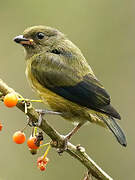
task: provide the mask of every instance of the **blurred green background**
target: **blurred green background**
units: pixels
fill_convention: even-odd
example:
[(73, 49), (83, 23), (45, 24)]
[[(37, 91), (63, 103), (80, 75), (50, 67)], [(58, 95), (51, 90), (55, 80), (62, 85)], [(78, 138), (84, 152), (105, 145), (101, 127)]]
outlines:
[[(135, 120), (134, 118), (135, 98), (134, 94), (135, 90), (135, 31), (135, 0), (117, 0), (70, 0), (66, 1), (62, 0), (53, 1), (49, 0), (38, 0), (40, 1), (26, 0), (21, 1), (13, 0), (6, 1), (1, 1), (0, 10), (0, 77), (12, 87), (24, 96), (30, 98), (37, 98), (37, 96), (33, 93), (26, 80), (24, 72), (25, 70), (25, 65), (23, 48), (16, 44), (12, 41), (13, 37), (22, 33), (25, 28), (34, 25), (45, 25), (57, 28), (66, 34), (82, 51), (84, 55), (89, 62), (96, 75), (111, 95), (112, 99), (112, 103), (121, 114), (123, 120), (119, 122), (126, 134), (128, 143), (127, 148), (123, 148), (118, 144), (113, 135), (106, 130), (102, 128), (92, 124), (83, 127), (71, 140), (74, 144), (80, 144), (85, 147), (89, 155), (110, 175), (116, 180), (135, 180), (135, 153)], [(86, 170), (80, 163), (65, 153), (60, 157), (53, 148), (49, 154), (50, 162), (45, 172), (40, 172), (36, 166), (36, 158), (44, 152), (42, 150), (37, 156), (32, 156), (29, 152), (26, 143), (22, 145), (17, 145), (12, 142), (12, 134), (17, 130), (21, 128), (25, 125), (26, 116), (16, 108), (8, 109), (1, 104), (0, 107), (0, 119), (4, 126), (3, 130), (0, 134), (0, 180), (22, 180), (26, 179), (39, 180), (48, 179), (46, 180), (58, 179), (62, 179), (66, 180), (71, 179), (78, 180), (82, 178)], [(74, 126), (58, 117), (51, 116), (47, 116), (48, 121), (62, 134), (65, 134)], [(30, 134), (30, 129), (25, 130), (28, 138)], [(35, 106), (42, 107), (44, 105), (36, 104)], [(46, 142), (50, 139), (45, 135)]]

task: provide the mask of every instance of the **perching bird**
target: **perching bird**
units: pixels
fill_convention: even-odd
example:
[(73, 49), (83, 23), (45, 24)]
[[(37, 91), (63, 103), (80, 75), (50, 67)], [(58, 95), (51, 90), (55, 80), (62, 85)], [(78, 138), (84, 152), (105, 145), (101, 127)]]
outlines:
[(78, 124), (67, 136), (68, 139), (85, 123), (89, 121), (90, 122), (98, 124), (102, 126), (107, 127), (111, 130), (121, 145), (125, 146), (127, 145), (125, 136), (122, 130), (116, 122), (115, 119), (121, 119), (119, 114), (110, 104), (110, 97), (109, 95), (94, 74), (91, 68), (87, 62), (79, 48), (72, 43), (65, 35), (56, 29), (50, 27), (44, 26), (35, 26), (26, 29), (23, 34), (14, 38), (14, 41), (23, 45), (26, 51), (26, 75), (31, 84), (33, 89), (36, 91), (43, 101), (48, 103), (52, 110), (61, 113), (62, 117), (72, 122), (77, 122)]

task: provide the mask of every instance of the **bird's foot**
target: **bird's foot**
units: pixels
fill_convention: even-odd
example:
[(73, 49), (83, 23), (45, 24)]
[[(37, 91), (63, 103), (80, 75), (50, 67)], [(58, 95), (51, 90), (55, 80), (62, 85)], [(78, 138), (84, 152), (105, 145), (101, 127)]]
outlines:
[(39, 117), (37, 122), (33, 122), (31, 118), (28, 116), (27, 117), (27, 121), (29, 126), (33, 127), (34, 126), (35, 127), (39, 127), (41, 125), (43, 116), (44, 114), (45, 116), (45, 112), (42, 113), (42, 110), (39, 111), (40, 110), (36, 110), (37, 113), (38, 111), (39, 116)]
[(32, 121), (32, 120), (29, 116), (25, 116), (27, 117), (27, 124), (31, 127), (36, 127), (37, 125), (37, 123)]
[(68, 146), (67, 147), (68, 143), (69, 140), (67, 136), (63, 136), (63, 142), (62, 147), (58, 148), (57, 151), (59, 155), (62, 155), (63, 152), (67, 150)]
[(41, 125), (43, 117), (45, 114), (59, 115), (62, 113), (58, 112), (55, 112), (50, 110), (36, 109), (36, 113), (37, 111), (39, 113), (39, 117), (37, 125), (39, 127)]
[(43, 115), (47, 114), (58, 115), (62, 114), (62, 113), (49, 110), (41, 109), (36, 109), (36, 113), (37, 111), (38, 113)]
[(63, 136), (64, 141), (63, 146), (63, 147), (58, 149), (58, 153), (61, 154), (66, 150), (67, 150), (67, 146), (68, 142), (71, 138), (79, 129), (83, 124), (81, 123), (79, 123), (74, 129), (65, 136)]
[(38, 122), (35, 123), (33, 122), (32, 121), (27, 115), (27, 119), (28, 123), (30, 126), (37, 126), (37, 127), (41, 126), (42, 120), (44, 115), (47, 114), (58, 115), (62, 114), (62, 113), (49, 110), (37, 109), (36, 110), (36, 111), (39, 115)]

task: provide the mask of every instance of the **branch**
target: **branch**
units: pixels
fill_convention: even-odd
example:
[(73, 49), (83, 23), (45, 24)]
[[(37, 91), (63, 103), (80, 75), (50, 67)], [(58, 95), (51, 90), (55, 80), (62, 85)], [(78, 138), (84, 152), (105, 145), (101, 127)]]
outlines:
[[(100, 168), (85, 152), (85, 150), (83, 147), (77, 146), (74, 145), (69, 142), (67, 144), (67, 150), (65, 150), (66, 152), (72, 156), (80, 161), (88, 170), (89, 174), (91, 174), (91, 175), (99, 180), (114, 180)], [(44, 117), (43, 120), (39, 128), (43, 130), (52, 140), (52, 146), (56, 148), (60, 148), (63, 147), (64, 141), (64, 140), (63, 136), (58, 133), (46, 120)], [(38, 114), (35, 110), (35, 109), (31, 104), (30, 107), (28, 109), (27, 114), (32, 121), (33, 122), (38, 122), (39, 115)], [(16, 92), (5, 83), (0, 78), (0, 92), (4, 95), (5, 95), (11, 92)], [(17, 105), (17, 106), (21, 111), (25, 112), (25, 108), (24, 103), (20, 102)], [(17, 91), (16, 93), (18, 94)]]

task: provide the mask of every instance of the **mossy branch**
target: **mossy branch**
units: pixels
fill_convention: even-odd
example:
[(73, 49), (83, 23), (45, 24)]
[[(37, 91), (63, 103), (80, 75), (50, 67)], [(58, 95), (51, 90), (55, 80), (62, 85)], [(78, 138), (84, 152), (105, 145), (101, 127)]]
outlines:
[[(90, 157), (86, 154), (85, 149), (79, 146), (75, 146), (69, 142), (67, 144), (67, 150), (64, 151), (66, 152), (72, 156), (80, 161), (88, 170), (89, 174), (91, 174), (91, 175), (99, 180), (113, 180), (110, 176), (103, 171)], [(40, 127), (39, 128), (43, 130), (52, 140), (52, 146), (56, 148), (60, 148), (63, 146), (64, 142), (63, 136), (58, 133), (47, 121), (43, 116), (43, 120)], [(33, 122), (37, 122), (39, 117), (39, 115), (35, 110), (35, 109), (32, 105), (28, 107), (27, 114), (29, 117)], [(0, 81), (0, 92), (4, 95), (5, 95), (11, 92), (15, 92), (14, 89), (10, 88), (6, 83), (5, 84), (1, 78)], [(20, 102), (17, 104), (17, 108), (24, 112), (25, 112), (25, 108), (24, 103)], [(16, 93), (18, 94), (17, 91)]]

